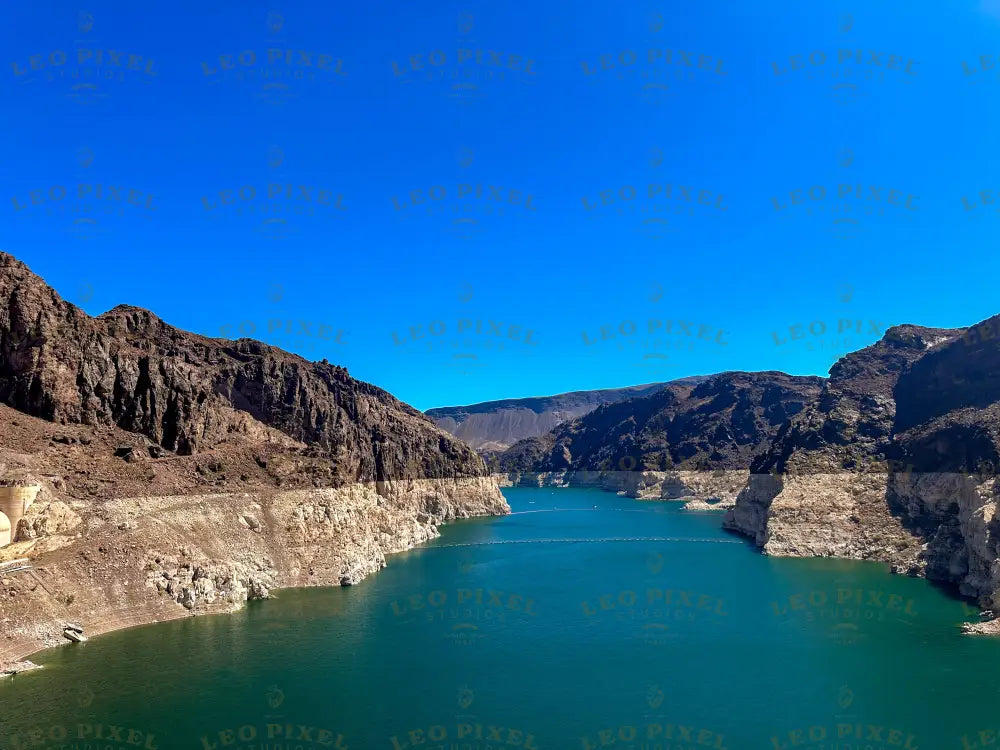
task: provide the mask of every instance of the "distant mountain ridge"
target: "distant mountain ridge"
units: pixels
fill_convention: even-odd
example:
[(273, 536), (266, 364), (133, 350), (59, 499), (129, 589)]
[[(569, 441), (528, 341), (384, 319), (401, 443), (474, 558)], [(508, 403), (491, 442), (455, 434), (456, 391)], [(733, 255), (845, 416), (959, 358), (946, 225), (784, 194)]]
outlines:
[(673, 469), (746, 469), (755, 455), (769, 446), (780, 427), (820, 393), (825, 379), (813, 376), (793, 376), (778, 372), (727, 372), (719, 375), (669, 383), (650, 394), (604, 405), (541, 436), (520, 441), (498, 457), (495, 465), (502, 471), (523, 473), (612, 471), (616, 472), (669, 471)]
[(671, 384), (695, 384), (704, 380), (709, 376), (693, 376), (672, 381), (616, 388), (569, 392), (555, 395), (491, 401), (469, 405), (433, 408), (424, 412), (441, 428), (464, 441), (479, 452), (502, 451), (520, 440), (543, 435), (562, 423), (583, 416), (605, 403), (613, 403), (654, 393)]

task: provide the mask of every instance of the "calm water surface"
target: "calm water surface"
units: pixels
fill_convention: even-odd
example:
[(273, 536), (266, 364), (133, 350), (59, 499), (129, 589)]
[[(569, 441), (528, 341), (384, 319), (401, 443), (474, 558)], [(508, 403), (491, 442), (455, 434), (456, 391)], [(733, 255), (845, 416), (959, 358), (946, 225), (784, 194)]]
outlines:
[(885, 566), (845, 561), (768, 559), (720, 528), (721, 514), (681, 512), (677, 503), (639, 502), (594, 490), (507, 489), (513, 516), (463, 521), (444, 528), (439, 540), (391, 558), (388, 568), (353, 588), (283, 591), (234, 615), (193, 618), (106, 635), (86, 644), (47, 651), (34, 659), (46, 668), (0, 684), (0, 748), (280, 748), (441, 748), (471, 750), (507, 748), (731, 748), (979, 748), (1000, 730), (1000, 641), (960, 636), (958, 628), (969, 610), (924, 581), (889, 575)]

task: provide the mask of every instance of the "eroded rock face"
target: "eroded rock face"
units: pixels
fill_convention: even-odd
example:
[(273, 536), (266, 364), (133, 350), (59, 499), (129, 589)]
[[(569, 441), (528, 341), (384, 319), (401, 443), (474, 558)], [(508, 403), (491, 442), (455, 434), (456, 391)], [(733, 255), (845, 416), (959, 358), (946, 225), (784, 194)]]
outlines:
[(81, 624), (88, 636), (121, 627), (186, 615), (233, 611), (249, 600), (269, 597), (274, 589), (295, 586), (333, 586), (354, 584), (388, 564), (388, 556), (439, 535), (438, 525), (458, 518), (510, 512), (488, 477), (447, 479), (403, 480), (376, 487), (376, 482), (332, 488), (228, 494), (122, 498), (92, 503), (81, 513), (82, 523), (55, 556), (36, 559), (38, 579), (22, 574), (0, 582), (0, 663), (9, 648), (15, 656), (62, 642), (62, 623), (68, 619)]
[(69, 533), (78, 527), (81, 522), (81, 518), (67, 503), (57, 500), (50, 502), (37, 502), (29, 508), (28, 513), (20, 520), (14, 541), (28, 541), (50, 536)]
[[(148, 562), (147, 566), (153, 568), (149, 581), (158, 592), (166, 595), (188, 610), (206, 610), (218, 604), (235, 608), (250, 600), (267, 598), (270, 593), (269, 589), (275, 585), (276, 573), (270, 560), (264, 559), (258, 565), (238, 564), (222, 564), (194, 565), (189, 562), (180, 561), (174, 556), (166, 556), (164, 563)], [(163, 559), (154, 549), (149, 556), (157, 560)], [(163, 563), (163, 569), (158, 568)]]
[(332, 463), (330, 483), (484, 475), (482, 462), (469, 447), (433, 426), (429, 419), (381, 389), (350, 377), (345, 368), (308, 361), (257, 341), (211, 339), (173, 328), (146, 310), (122, 305), (94, 319), (65, 301), (18, 260), (0, 252), (0, 401), (16, 409), (53, 422), (116, 426), (147, 437), (162, 448), (181, 455), (196, 453), (233, 439), (283, 445), (305, 444)]
[(508, 513), (510, 509), (479, 455), (421, 414), (375, 386), (352, 379), (344, 368), (308, 361), (258, 342), (215, 340), (180, 331), (141, 309), (122, 306), (94, 319), (63, 300), (17, 260), (0, 253), (0, 475), (34, 478), (44, 489), (18, 528), (18, 541), (0, 551), (0, 560), (28, 557), (34, 569), (0, 580), (0, 665), (45, 646), (61, 644), (64, 620), (82, 623), (88, 636), (122, 627), (205, 612), (225, 611), (284, 586), (351, 585), (386, 564), (386, 556), (436, 536), (439, 523), (475, 515)]
[[(834, 550), (848, 549), (864, 516), (875, 514), (881, 520), (886, 511), (885, 493), (896, 408), (893, 392), (901, 374), (931, 348), (957, 337), (957, 332), (911, 326), (891, 327), (881, 342), (845, 356), (831, 368), (830, 377), (819, 395), (777, 432), (769, 446), (755, 457), (750, 466), (751, 479), (724, 523), (728, 528), (745, 533), (766, 548), (770, 535), (777, 534), (785, 540), (772, 546), (772, 551), (797, 549), (795, 528), (783, 529), (781, 517), (790, 519), (791, 525), (818, 526), (825, 524), (838, 532), (824, 545), (807, 532), (801, 539), (802, 548), (822, 549), (821, 554), (840, 554)], [(817, 496), (815, 504), (791, 499), (812, 491), (828, 493)], [(877, 479), (860, 481), (858, 475), (883, 476), (881, 489)], [(779, 499), (788, 484), (788, 497)], [(868, 499), (847, 500), (857, 496)]]
[(1000, 590), (1000, 540), (997, 523), (997, 469), (1000, 465), (1000, 354), (995, 343), (998, 319), (994, 318), (969, 329), (930, 329), (913, 326), (893, 327), (879, 343), (840, 359), (821, 395), (780, 431), (769, 448), (752, 462), (750, 479), (723, 523), (729, 528), (749, 535), (770, 555), (831, 555), (887, 561), (895, 571), (953, 583), (987, 609), (996, 607)]
[(892, 478), (887, 495), (890, 506), (908, 528), (925, 540), (926, 547), (919, 561), (919, 571), (931, 578), (955, 584), (967, 595), (977, 597), (983, 606), (994, 610), (1000, 602), (1000, 528), (996, 519), (998, 496), (997, 476), (1000, 470), (1000, 315), (971, 327), (941, 346), (933, 348), (901, 377), (895, 389), (897, 404), (894, 459), (900, 468)]
[(996, 476), (984, 480), (974, 475), (951, 473), (901, 474), (893, 476), (889, 495), (894, 509), (908, 526), (925, 541), (925, 547), (913, 570), (905, 571), (958, 585), (962, 593), (979, 599), (984, 608), (995, 609), (1000, 603), (1000, 530), (995, 520), (1000, 489)]

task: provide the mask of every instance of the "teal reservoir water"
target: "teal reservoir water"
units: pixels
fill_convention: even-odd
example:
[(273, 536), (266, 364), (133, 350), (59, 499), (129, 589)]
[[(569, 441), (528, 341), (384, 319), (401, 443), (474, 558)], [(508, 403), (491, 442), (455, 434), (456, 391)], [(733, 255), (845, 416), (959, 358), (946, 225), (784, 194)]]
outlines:
[(352, 588), (283, 591), (234, 615), (192, 618), (124, 631), (42, 653), (34, 659), (46, 668), (0, 684), (0, 748), (110, 749), (365, 748), (388, 750), (592, 749), (767, 748), (775, 749), (984, 748), (1000, 734), (1000, 640), (962, 636), (958, 625), (970, 617), (968, 607), (925, 581), (890, 575), (883, 565), (826, 559), (775, 559), (762, 556), (746, 542), (721, 530), (721, 514), (681, 512), (678, 503), (636, 501), (595, 490), (511, 489), (505, 492), (515, 513), (507, 517), (466, 520), (450, 525), (431, 543), (391, 558), (387, 568)]

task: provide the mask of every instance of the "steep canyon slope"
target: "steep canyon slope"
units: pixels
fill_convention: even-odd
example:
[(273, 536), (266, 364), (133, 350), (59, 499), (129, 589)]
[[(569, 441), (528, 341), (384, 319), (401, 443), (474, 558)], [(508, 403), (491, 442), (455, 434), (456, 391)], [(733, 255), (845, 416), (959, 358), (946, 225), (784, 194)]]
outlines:
[(820, 397), (783, 427), (769, 448), (753, 460), (750, 478), (724, 522), (729, 528), (751, 536), (767, 553), (783, 555), (830, 555), (886, 561), (897, 571), (950, 583), (989, 610), (1000, 604), (1000, 531), (995, 520), (998, 499), (997, 470), (1000, 465), (1000, 353), (997, 346), (998, 316), (967, 329), (938, 329), (899, 325), (888, 330), (880, 342), (838, 360)]
[[(839, 359), (827, 379), (795, 377), (779, 373), (724, 373), (693, 384), (668, 384), (653, 394), (604, 405), (541, 436), (520, 441), (491, 461), (504, 482), (526, 485), (591, 485), (641, 498), (693, 498), (689, 509), (728, 508), (723, 525), (754, 540), (768, 555), (835, 556), (888, 562), (897, 572), (926, 577), (952, 585), (987, 609), (1000, 608), (1000, 520), (996, 520), (1000, 459), (1000, 315), (964, 330), (903, 325), (890, 328), (879, 342)], [(997, 620), (974, 628), (1000, 630)]]
[(41, 485), (39, 499), (15, 530), (16, 542), (0, 551), (0, 561), (27, 557), (31, 569), (0, 575), (0, 663), (60, 641), (64, 622), (81, 623), (88, 634), (156, 619), (237, 606), (278, 586), (351, 584), (385, 564), (385, 556), (437, 535), (437, 524), (470, 515), (507, 513), (509, 509), (481, 458), (472, 449), (435, 426), (431, 420), (379, 388), (351, 378), (344, 367), (312, 362), (255, 341), (210, 339), (173, 328), (146, 310), (122, 305), (94, 319), (66, 301), (14, 257), (0, 255), (0, 481)]
[(731, 503), (745, 480), (752, 457), (767, 446), (780, 427), (819, 393), (824, 379), (810, 376), (800, 377), (777, 372), (730, 372), (691, 381), (676, 381), (647, 396), (604, 405), (578, 419), (563, 424), (545, 435), (520, 441), (495, 459), (494, 468), (514, 483), (596, 485), (644, 498), (689, 496)]

